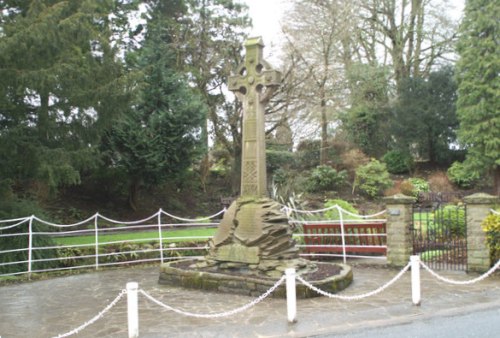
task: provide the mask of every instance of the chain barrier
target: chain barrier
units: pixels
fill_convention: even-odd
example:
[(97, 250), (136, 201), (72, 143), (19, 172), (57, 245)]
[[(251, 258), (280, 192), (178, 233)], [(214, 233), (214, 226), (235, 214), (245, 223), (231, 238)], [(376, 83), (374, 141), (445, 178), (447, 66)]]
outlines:
[(401, 278), (403, 274), (409, 270), (411, 263), (408, 263), (395, 277), (388, 282), (382, 286), (372, 291), (358, 295), (350, 296), (332, 294), (322, 290), (316, 287), (310, 283), (306, 281), (300, 276), (296, 277), (300, 282), (314, 291), (326, 297), (344, 300), (350, 301), (354, 300), (358, 300), (372, 296), (379, 293), (383, 291), (394, 283), (400, 278)]
[(495, 215), (500, 215), (500, 212), (496, 210), (492, 209), (490, 209), (490, 212)]
[(174, 308), (156, 299), (143, 290), (141, 289), (138, 291), (151, 301), (164, 308), (172, 311), (182, 315), (199, 318), (217, 318), (230, 316), (244, 311), (254, 306), (269, 296), (273, 292), (282, 284), (286, 277), (283, 275), (270, 289), (260, 296), (251, 302), (244, 305), (238, 308), (225, 312), (209, 314), (198, 314), (189, 312)]
[(439, 280), (450, 284), (459, 285), (468, 285), (481, 281), (491, 275), (494, 271), (500, 267), (500, 259), (493, 267), (484, 274), (474, 279), (465, 281), (458, 281), (450, 279), (449, 279), (438, 274), (429, 268), (426, 264), (421, 261), (420, 262), (421, 266), (426, 270), (433, 276)]
[[(163, 308), (185, 316), (200, 318), (219, 318), (234, 315), (242, 312), (254, 306), (262, 301), (278, 288), (286, 280), (286, 275), (283, 275), (279, 280), (264, 293), (252, 301), (242, 306), (225, 312), (204, 314), (199, 314), (185, 311), (168, 305), (158, 300), (142, 289), (137, 290), (149, 300)], [(300, 276), (296, 274), (295, 278), (307, 287), (321, 295), (331, 298), (350, 301), (363, 299), (380, 293), (389, 287), (401, 278), (412, 266), (410, 261), (400, 272), (384, 285), (372, 291), (353, 296), (333, 294), (322, 290), (313, 285), (305, 280)], [(122, 299), (125, 294), (127, 294), (127, 290), (123, 289), (104, 309), (91, 319), (73, 330), (67, 332), (53, 337), (54, 338), (61, 338), (70, 336), (78, 333), (101, 318)], [(489, 276), (500, 267), (500, 260), (489, 270), (482, 275), (474, 279), (466, 281), (458, 281), (449, 279), (441, 276), (429, 268), (426, 264), (419, 260), (420, 265), (434, 277), (444, 282), (457, 285), (466, 285), (475, 283), (483, 280)]]
[(110, 303), (100, 312), (94, 317), (80, 326), (66, 333), (55, 336), (54, 338), (58, 338), (67, 337), (75, 334), (86, 328), (88, 326), (92, 324), (104, 316), (105, 313), (107, 312), (119, 302), (123, 296), (127, 293), (127, 289), (123, 289), (114, 300)]

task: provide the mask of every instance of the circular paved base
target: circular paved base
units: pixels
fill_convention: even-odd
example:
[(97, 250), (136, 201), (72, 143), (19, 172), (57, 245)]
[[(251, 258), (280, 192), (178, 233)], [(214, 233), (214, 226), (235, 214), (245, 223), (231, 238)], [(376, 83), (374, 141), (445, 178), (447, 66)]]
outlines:
[[(160, 270), (159, 284), (179, 286), (189, 288), (252, 296), (259, 296), (271, 288), (278, 280), (267, 277), (259, 277), (252, 275), (238, 275), (234, 273), (224, 273), (224, 271), (214, 272), (203, 271), (192, 268), (188, 269), (184, 268), (176, 267), (179, 263), (188, 261), (189, 260), (175, 261), (162, 264)], [(353, 279), (353, 275), (351, 267), (347, 265), (335, 263), (316, 263), (319, 265), (328, 265), (340, 268), (340, 272), (332, 276), (323, 277), (316, 280), (309, 280), (307, 275), (301, 276), (307, 281), (326, 292), (335, 293), (347, 288), (351, 283)], [(301, 283), (296, 283), (296, 292), (297, 298), (309, 298), (319, 296), (318, 294)], [(281, 298), (285, 298), (286, 294), (285, 283), (282, 283), (270, 296)], [(197, 261), (191, 260), (193, 264)]]

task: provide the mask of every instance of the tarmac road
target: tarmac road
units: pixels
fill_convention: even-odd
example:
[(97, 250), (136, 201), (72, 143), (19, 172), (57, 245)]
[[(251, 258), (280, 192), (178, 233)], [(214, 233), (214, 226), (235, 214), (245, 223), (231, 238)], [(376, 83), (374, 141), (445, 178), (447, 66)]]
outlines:
[(500, 336), (500, 307), (496, 307), (488, 310), (475, 311), (470, 313), (447, 317), (440, 317), (416, 321), (400, 325), (388, 326), (378, 328), (374, 328), (357, 332), (352, 332), (346, 335), (325, 335), (317, 336), (323, 338), (332, 337), (343, 338), (341, 337), (358, 338), (398, 338), (402, 337), (413, 338), (452, 338), (467, 337), (490, 338), (496, 338)]

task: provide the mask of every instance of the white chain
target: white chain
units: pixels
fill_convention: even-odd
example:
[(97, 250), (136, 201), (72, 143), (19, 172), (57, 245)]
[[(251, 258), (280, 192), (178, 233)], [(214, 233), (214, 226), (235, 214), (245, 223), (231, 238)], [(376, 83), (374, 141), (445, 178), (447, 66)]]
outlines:
[(428, 267), (426, 264), (421, 261), (420, 262), (421, 266), (426, 270), (433, 276), (439, 280), (443, 281), (444, 282), (456, 285), (466, 285), (475, 283), (480, 281), (486, 278), (490, 275), (497, 269), (500, 267), (500, 259), (493, 267), (484, 274), (474, 279), (465, 281), (458, 281), (449, 279), (445, 277), (439, 275)]
[(170, 310), (182, 315), (199, 318), (217, 318), (224, 317), (236, 314), (244, 311), (257, 304), (263, 300), (271, 294), (278, 287), (282, 284), (285, 279), (284, 274), (270, 289), (260, 296), (251, 302), (244, 305), (238, 308), (225, 312), (219, 313), (203, 314), (199, 314), (188, 312), (178, 309), (172, 307), (156, 299), (141, 289), (138, 291), (141, 293), (147, 298), (158, 305), (168, 310)]
[(304, 280), (301, 276), (297, 276), (297, 278), (300, 282), (314, 291), (322, 295), (330, 298), (334, 298), (338, 299), (351, 301), (354, 300), (359, 300), (368, 297), (372, 296), (381, 292), (390, 286), (394, 283), (409, 269), (411, 264), (409, 262), (396, 276), (384, 285), (375, 290), (365, 293), (358, 295), (348, 296), (333, 294), (326, 292), (316, 287), (310, 283)]
[(490, 209), (490, 211), (491, 213), (496, 215), (500, 215), (500, 212), (493, 209)]
[(98, 320), (103, 317), (104, 314), (109, 311), (112, 307), (116, 305), (121, 298), (127, 293), (127, 289), (123, 289), (113, 301), (109, 304), (100, 312), (94, 317), (80, 326), (66, 333), (57, 335), (56, 337), (58, 338), (67, 337), (77, 333), (84, 329)]

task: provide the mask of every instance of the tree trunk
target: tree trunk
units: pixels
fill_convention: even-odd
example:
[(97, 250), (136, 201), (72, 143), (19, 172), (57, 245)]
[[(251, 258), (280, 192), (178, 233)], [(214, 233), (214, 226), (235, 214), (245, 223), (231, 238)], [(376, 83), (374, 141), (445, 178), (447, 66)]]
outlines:
[(45, 141), (49, 140), (50, 121), (49, 110), (49, 93), (40, 93), (40, 107), (38, 111), (38, 121), (37, 126), (39, 134), (41, 140), (45, 140)]
[(328, 136), (327, 129), (328, 123), (326, 111), (326, 107), (325, 92), (324, 88), (322, 88), (321, 93), (321, 102), (320, 106), (321, 112), (321, 137), (320, 160), (320, 165), (325, 165), (328, 161)]
[(498, 166), (494, 169), (493, 173), (494, 183), (494, 193), (495, 195), (500, 197), (500, 166)]
[(139, 197), (139, 188), (140, 184), (137, 180), (133, 180), (130, 185), (129, 190), (128, 203), (130, 207), (133, 211), (137, 211), (137, 205)]

